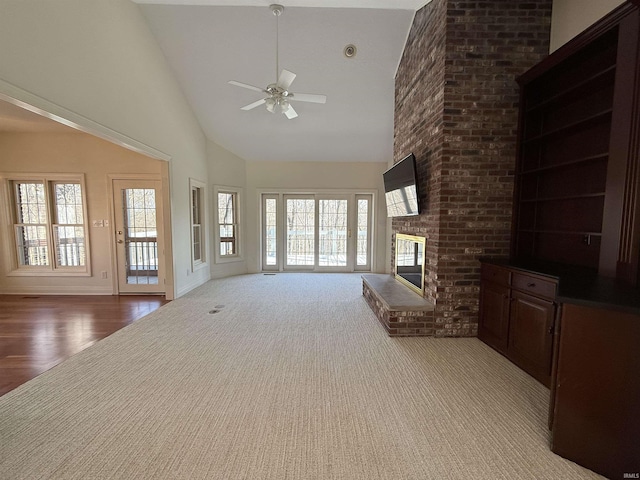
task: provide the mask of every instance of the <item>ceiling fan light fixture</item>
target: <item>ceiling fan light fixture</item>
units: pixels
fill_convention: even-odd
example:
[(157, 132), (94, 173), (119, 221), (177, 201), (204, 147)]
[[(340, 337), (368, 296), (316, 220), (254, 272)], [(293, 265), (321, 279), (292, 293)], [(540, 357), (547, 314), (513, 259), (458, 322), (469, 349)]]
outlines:
[(276, 102), (272, 97), (270, 97), (265, 99), (266, 108), (270, 113), (274, 113), (274, 109)]

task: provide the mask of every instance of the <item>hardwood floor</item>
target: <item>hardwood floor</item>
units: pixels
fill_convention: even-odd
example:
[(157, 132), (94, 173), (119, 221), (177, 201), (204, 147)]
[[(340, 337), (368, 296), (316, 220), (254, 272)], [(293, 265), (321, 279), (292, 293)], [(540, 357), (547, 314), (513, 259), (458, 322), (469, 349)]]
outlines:
[(166, 304), (167, 300), (160, 296), (42, 296), (0, 295), (0, 396), (8, 392), (114, 332)]

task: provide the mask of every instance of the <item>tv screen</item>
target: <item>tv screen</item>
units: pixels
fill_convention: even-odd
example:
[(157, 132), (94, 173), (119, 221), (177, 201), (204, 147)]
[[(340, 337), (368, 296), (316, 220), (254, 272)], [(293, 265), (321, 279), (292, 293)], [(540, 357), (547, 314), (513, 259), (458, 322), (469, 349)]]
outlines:
[(419, 208), (415, 157), (412, 153), (394, 165), (383, 174), (387, 212), (388, 217), (414, 216), (419, 214)]

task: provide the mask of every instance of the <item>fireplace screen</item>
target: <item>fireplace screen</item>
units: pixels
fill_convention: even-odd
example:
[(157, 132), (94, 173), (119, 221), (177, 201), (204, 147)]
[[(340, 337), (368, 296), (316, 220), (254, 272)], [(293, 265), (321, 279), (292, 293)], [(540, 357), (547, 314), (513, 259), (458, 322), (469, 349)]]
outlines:
[(426, 239), (423, 237), (401, 234), (396, 234), (395, 257), (395, 277), (401, 282), (421, 295), (423, 295), (424, 283), (424, 256)]

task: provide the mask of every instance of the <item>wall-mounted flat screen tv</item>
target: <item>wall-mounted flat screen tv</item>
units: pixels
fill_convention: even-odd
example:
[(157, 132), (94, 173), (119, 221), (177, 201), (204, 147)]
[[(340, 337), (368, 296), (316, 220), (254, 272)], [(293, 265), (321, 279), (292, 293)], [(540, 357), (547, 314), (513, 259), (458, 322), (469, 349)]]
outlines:
[(393, 217), (414, 216), (419, 214), (419, 207), (417, 181), (415, 157), (413, 152), (394, 165), (383, 174), (387, 212), (388, 217)]

